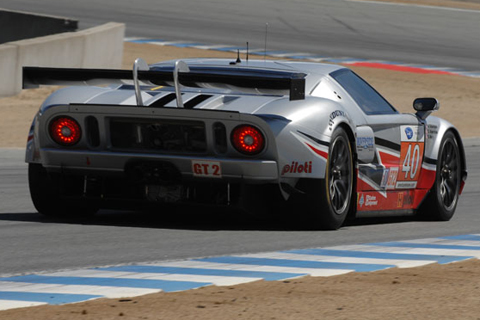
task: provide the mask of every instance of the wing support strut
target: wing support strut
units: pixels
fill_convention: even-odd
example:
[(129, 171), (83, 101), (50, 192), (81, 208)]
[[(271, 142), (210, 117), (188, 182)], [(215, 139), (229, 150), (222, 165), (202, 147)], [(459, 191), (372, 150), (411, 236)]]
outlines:
[(181, 90), (180, 91), (181, 85), (179, 79), (179, 72), (190, 72), (190, 70), (188, 66), (185, 62), (181, 60), (177, 60), (175, 63), (174, 73), (173, 74), (174, 80), (174, 84), (176, 96), (177, 108), (184, 108)]
[(140, 85), (139, 83), (138, 72), (141, 71), (149, 71), (149, 67), (147, 63), (143, 59), (139, 58), (137, 58), (134, 63), (133, 68), (133, 76), (135, 92), (137, 104), (139, 106), (144, 106), (143, 102)]

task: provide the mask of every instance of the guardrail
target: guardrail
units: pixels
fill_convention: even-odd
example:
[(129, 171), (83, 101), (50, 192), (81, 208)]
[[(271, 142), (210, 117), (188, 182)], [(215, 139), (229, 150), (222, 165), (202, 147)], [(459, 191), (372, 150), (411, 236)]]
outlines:
[(70, 32), (35, 38), (11, 42), (0, 45), (0, 96), (9, 96), (18, 94), (22, 88), (22, 66), (29, 66), (83, 68), (120, 68), (122, 63), (125, 24), (111, 22), (100, 26), (76, 32)]

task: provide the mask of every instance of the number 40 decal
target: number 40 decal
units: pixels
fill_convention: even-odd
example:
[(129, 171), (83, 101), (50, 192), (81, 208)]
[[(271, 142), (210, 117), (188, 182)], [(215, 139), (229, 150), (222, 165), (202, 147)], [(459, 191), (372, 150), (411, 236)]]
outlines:
[(412, 152), (412, 144), (409, 144), (408, 148), (402, 167), (402, 172), (405, 172), (405, 177), (403, 178), (407, 179), (409, 175), (410, 179), (412, 179), (415, 177), (418, 170), (418, 166), (420, 161), (420, 147), (417, 143), (413, 148), (413, 155)]
[(424, 144), (423, 142), (421, 143), (402, 143), (401, 150), (401, 156), (400, 160), (402, 164), (402, 168), (401, 170), (405, 174), (400, 174), (398, 178), (399, 181), (417, 181), (420, 173), (420, 168), (422, 163)]

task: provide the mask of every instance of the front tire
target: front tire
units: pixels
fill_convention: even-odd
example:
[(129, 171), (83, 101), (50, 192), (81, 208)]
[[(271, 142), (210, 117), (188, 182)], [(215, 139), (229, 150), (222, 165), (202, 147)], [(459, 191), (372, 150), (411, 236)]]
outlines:
[(28, 174), (29, 186), (32, 202), (39, 213), (46, 216), (61, 217), (71, 217), (90, 216), (97, 212), (99, 208), (89, 205), (86, 199), (76, 199), (68, 200), (62, 198), (62, 188), (71, 189), (72, 185), (77, 185), (82, 182), (71, 179), (67, 179), (63, 182), (60, 174), (48, 173), (42, 165), (38, 164), (30, 163), (28, 167)]
[(435, 182), (433, 187), (422, 205), (420, 209), (420, 215), (429, 219), (439, 221), (448, 221), (453, 217), (457, 204), (459, 196), (461, 181), (461, 162), (459, 148), (457, 140), (454, 134), (449, 130), (444, 136), (441, 143), (439, 151)]

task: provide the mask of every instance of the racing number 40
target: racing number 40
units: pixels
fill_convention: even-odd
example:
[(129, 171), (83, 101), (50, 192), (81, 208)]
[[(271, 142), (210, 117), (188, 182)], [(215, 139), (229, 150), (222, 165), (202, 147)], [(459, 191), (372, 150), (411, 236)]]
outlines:
[[(414, 180), (416, 177), (419, 168), (419, 164), (421, 164), (422, 151), (419, 144), (408, 144), (408, 148), (403, 161), (402, 168), (402, 172), (405, 172), (404, 180)], [(413, 151), (411, 150), (413, 145)]]

